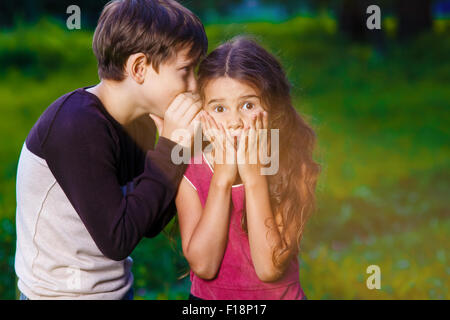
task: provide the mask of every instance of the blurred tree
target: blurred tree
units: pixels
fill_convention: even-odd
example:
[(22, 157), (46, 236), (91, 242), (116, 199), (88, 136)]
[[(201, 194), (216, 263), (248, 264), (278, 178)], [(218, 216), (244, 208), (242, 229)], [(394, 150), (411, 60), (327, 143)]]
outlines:
[[(369, 5), (375, 4), (381, 7), (383, 17), (387, 13), (395, 13), (398, 19), (398, 39), (406, 39), (431, 28), (432, 22), (432, 8), (433, 0), (410, 1), (406, 0), (287, 0), (280, 1), (272, 0), (178, 0), (184, 5), (192, 10), (203, 20), (207, 22), (210, 15), (222, 16), (228, 14), (232, 8), (244, 1), (254, 1), (263, 4), (271, 4), (283, 6), (289, 14), (296, 14), (301, 7), (316, 11), (323, 10), (334, 11), (338, 20), (339, 30), (353, 40), (358, 41), (371, 41), (379, 45), (383, 40), (384, 34), (382, 30), (368, 30), (366, 26), (367, 15), (366, 10)], [(101, 10), (108, 0), (43, 0), (39, 1), (29, 0), (20, 0), (10, 1), (2, 0), (0, 4), (0, 27), (10, 27), (14, 25), (14, 20), (19, 19), (29, 22), (34, 22), (44, 15), (49, 15), (63, 22), (67, 19), (66, 8), (73, 4), (78, 5), (82, 10), (82, 28), (94, 28)]]
[[(267, 0), (261, 0), (260, 2), (264, 4), (277, 4), (281, 5), (286, 8), (287, 12), (294, 14), (298, 11), (300, 7), (309, 7), (313, 6), (314, 2), (315, 1), (305, 0), (285, 0), (281, 1)], [(318, 0), (315, 2), (319, 2), (323, 0)]]
[(109, 0), (94, 0), (96, 1), (88, 0), (43, 0), (43, 11), (62, 21), (66, 20), (68, 16), (66, 12), (67, 8), (71, 5), (77, 5), (81, 8), (82, 28), (95, 28), (99, 16), (104, 6)]
[(337, 11), (339, 30), (350, 37), (352, 39), (358, 41), (365, 40), (367, 35), (366, 30), (366, 8), (367, 0), (357, 1), (359, 0), (343, 0), (338, 7), (338, 13)]
[(82, 26), (84, 28), (94, 28), (103, 7), (109, 0), (43, 0), (39, 1), (31, 0), (2, 1), (0, 3), (0, 27), (12, 27), (16, 18), (32, 24), (34, 22), (44, 15), (49, 15), (63, 22), (65, 22), (68, 16), (66, 12), (67, 8), (71, 5), (77, 5), (81, 8)]
[(179, 0), (180, 3), (190, 9), (202, 19), (207, 19), (209, 13), (214, 12), (220, 15), (227, 14), (233, 6), (242, 2), (242, 0)]
[[(381, 18), (392, 11), (390, 0), (344, 0), (340, 1), (333, 1), (338, 21), (338, 27), (340, 32), (349, 38), (354, 41), (371, 43), (379, 55), (384, 55), (386, 48), (386, 36), (383, 28), (370, 30), (367, 26), (367, 21), (370, 16), (367, 12), (367, 8), (371, 5), (376, 5), (380, 7), (381, 11)], [(322, 0), (322, 3), (326, 3), (327, 1)]]
[(378, 5), (381, 9), (382, 17), (388, 14), (392, 14), (396, 16), (398, 22), (397, 33), (399, 39), (405, 39), (416, 35), (419, 33), (430, 29), (432, 25), (432, 10), (433, 0), (417, 0), (413, 1), (403, 0), (319, 0), (313, 2), (316, 9), (326, 7), (333, 8), (338, 19), (339, 29), (343, 34), (345, 34), (355, 41), (375, 41), (376, 44), (383, 40), (384, 33), (376, 30), (368, 30), (366, 26), (366, 21), (368, 17), (366, 10), (369, 5)]
[(397, 34), (399, 39), (402, 40), (410, 38), (422, 32), (430, 29), (432, 25), (432, 1), (430, 0), (411, 1), (403, 0), (397, 0), (395, 3), (395, 11), (397, 16), (398, 22)]
[(41, 2), (30, 0), (18, 0), (16, 1), (0, 1), (0, 27), (10, 27), (14, 25), (15, 19), (21, 19), (27, 21), (34, 21), (38, 18), (41, 11)]

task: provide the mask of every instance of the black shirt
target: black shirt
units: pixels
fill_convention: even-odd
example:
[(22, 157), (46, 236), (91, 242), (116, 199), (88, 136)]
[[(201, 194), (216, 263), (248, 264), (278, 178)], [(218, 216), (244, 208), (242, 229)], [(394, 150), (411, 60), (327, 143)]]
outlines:
[(175, 165), (171, 160), (171, 150), (177, 144), (161, 136), (155, 148), (156, 128), (152, 119), (147, 115), (141, 117), (124, 127), (108, 114), (98, 97), (81, 88), (61, 97), (47, 108), (32, 129), (26, 140), (27, 148), (33, 153), (46, 160), (49, 168), (100, 250), (107, 257), (114, 260), (121, 260), (126, 258), (144, 236), (151, 237), (156, 236), (172, 218), (176, 211), (174, 199), (179, 184), (186, 168), (186, 164)]

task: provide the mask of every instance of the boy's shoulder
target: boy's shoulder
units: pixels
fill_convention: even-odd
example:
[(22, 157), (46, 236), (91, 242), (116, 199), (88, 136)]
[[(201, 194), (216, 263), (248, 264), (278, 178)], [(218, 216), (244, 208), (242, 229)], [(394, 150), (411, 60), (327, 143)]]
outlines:
[(37, 154), (42, 153), (42, 149), (51, 139), (53, 143), (59, 143), (63, 144), (72, 143), (76, 143), (78, 139), (89, 136), (95, 138), (95, 133), (105, 130), (110, 131), (112, 125), (111, 118), (104, 109), (99, 99), (94, 95), (86, 91), (85, 88), (79, 88), (60, 97), (53, 102), (42, 114), (31, 130), (26, 140), (26, 144), (31, 151)]
[(61, 121), (67, 127), (71, 125), (78, 125), (82, 122), (86, 121), (89, 122), (98, 121), (99, 119), (108, 120), (106, 111), (97, 97), (85, 90), (87, 88), (79, 88), (60, 97), (52, 103), (50, 105), (42, 114), (37, 123), (41, 125), (46, 123), (49, 127), (56, 122), (54, 121)]

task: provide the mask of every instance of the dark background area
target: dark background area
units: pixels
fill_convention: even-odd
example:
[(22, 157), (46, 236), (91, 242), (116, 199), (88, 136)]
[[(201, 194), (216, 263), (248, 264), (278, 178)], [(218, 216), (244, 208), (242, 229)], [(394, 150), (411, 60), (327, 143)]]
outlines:
[[(308, 0), (291, 0), (285, 1), (263, 0), (258, 1), (252, 0), (185, 0), (180, 2), (193, 11), (204, 21), (212, 23), (214, 19), (218, 20), (217, 15), (233, 19), (241, 17), (249, 10), (256, 16), (264, 17), (264, 9), (270, 8), (275, 15), (268, 15), (273, 19), (281, 19), (294, 16), (300, 12), (315, 12), (327, 10), (331, 11), (338, 19), (340, 30), (354, 39), (358, 40), (370, 38), (371, 33), (365, 28), (367, 7), (374, 4), (383, 8), (383, 14), (394, 15), (398, 20), (398, 37), (402, 39), (413, 36), (420, 32), (431, 28), (433, 10), (438, 12), (448, 10), (448, 5), (441, 1), (423, 0), (418, 1), (398, 0)], [(27, 0), (17, 0), (15, 1), (1, 1), (0, 6), (0, 27), (13, 27), (16, 20), (23, 20), (29, 22), (35, 22), (43, 15), (51, 16), (61, 21), (67, 20), (66, 8), (75, 2), (71, 0), (43, 0), (39, 1)], [(79, 0), (75, 3), (82, 9), (83, 24), (84, 28), (95, 28), (98, 17), (106, 1)]]

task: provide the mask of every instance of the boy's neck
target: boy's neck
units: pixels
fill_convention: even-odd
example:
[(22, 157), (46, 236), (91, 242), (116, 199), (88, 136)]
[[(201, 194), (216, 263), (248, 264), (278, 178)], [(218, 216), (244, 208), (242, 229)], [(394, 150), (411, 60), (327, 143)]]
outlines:
[(99, 98), (106, 110), (117, 122), (124, 126), (146, 113), (146, 110), (138, 106), (131, 89), (124, 83), (110, 80), (102, 80), (99, 84), (86, 90)]

